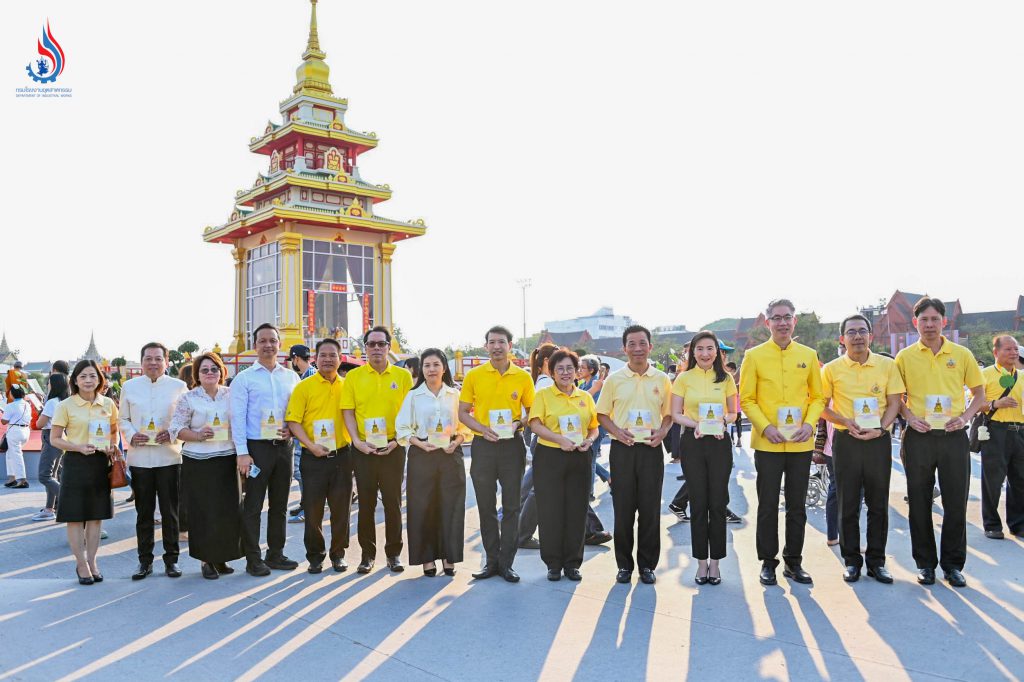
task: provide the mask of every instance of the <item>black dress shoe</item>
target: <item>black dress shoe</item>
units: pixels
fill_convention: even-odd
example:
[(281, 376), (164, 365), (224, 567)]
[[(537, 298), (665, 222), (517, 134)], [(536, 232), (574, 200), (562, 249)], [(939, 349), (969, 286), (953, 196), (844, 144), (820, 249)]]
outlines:
[(917, 580), (918, 583), (924, 585), (933, 585), (935, 582), (935, 570), (932, 568), (923, 568), (919, 570)]
[(276, 570), (286, 570), (288, 571), (296, 569), (299, 563), (283, 555), (279, 556), (271, 557), (267, 557), (264, 562), (268, 568)]
[(760, 584), (769, 586), (777, 584), (777, 579), (774, 567), (770, 566), (767, 562), (763, 562), (759, 577)]
[(620, 568), (617, 572), (616, 577), (616, 582), (624, 584), (631, 582), (632, 571), (629, 569)]
[(559, 581), (562, 576), (561, 570), (555, 569), (549, 569), (547, 572), (547, 579), (550, 581)]
[(802, 584), (810, 584), (813, 582), (811, 576), (800, 566), (785, 566), (783, 573), (784, 577)]
[(131, 579), (136, 581), (141, 580), (152, 574), (152, 563), (140, 563), (136, 570), (136, 572), (132, 574)]
[(322, 563), (318, 562), (319, 563), (312, 563), (308, 566), (307, 571), (310, 574), (318, 574), (322, 573), (323, 567)]
[(270, 569), (260, 558), (252, 561), (248, 561), (246, 567), (246, 572), (253, 577), (263, 577), (268, 576), (272, 573)]
[(368, 574), (372, 570), (375, 563), (373, 559), (364, 559), (360, 563), (357, 568), (357, 572), (361, 574)]
[(648, 585), (656, 583), (656, 577), (653, 570), (649, 568), (641, 568), (640, 571), (640, 579), (643, 583)]
[(985, 537), (991, 539), (1004, 539), (1004, 533), (1000, 530), (986, 530), (984, 533)]
[(567, 578), (571, 581), (582, 581), (582, 575), (579, 569), (573, 568), (564, 569), (564, 573)]
[(503, 579), (507, 582), (512, 583), (516, 583), (520, 581), (520, 577), (516, 571), (511, 568), (506, 568), (502, 574)]
[(212, 564), (218, 573), (219, 574), (224, 575), (233, 574), (235, 571), (235, 569), (231, 567), (225, 562)]
[(331, 561), (333, 570), (336, 572), (344, 572), (348, 569), (347, 563), (344, 558), (331, 559)]
[(843, 580), (850, 583), (858, 581), (860, 577), (861, 573), (860, 567), (852, 566), (846, 566), (843, 576)]
[(449, 577), (453, 577), (456, 573), (456, 569), (453, 567), (447, 567), (442, 569), (445, 575)]
[(944, 572), (944, 578), (951, 586), (959, 588), (967, 586), (967, 581), (960, 571), (956, 569), (952, 569)]
[(424, 568), (423, 571), (424, 576), (429, 577), (435, 577), (437, 574), (437, 570), (436, 566), (433, 566), (429, 568)]
[(612, 533), (605, 531), (599, 531), (586, 537), (584, 543), (586, 545), (594, 546), (604, 544), (612, 540)]
[(80, 585), (90, 585), (94, 584), (95, 580), (91, 574), (89, 574), (85, 577), (81, 576), (78, 572), (76, 567), (76, 574), (78, 581)]
[(403, 572), (405, 569), (399, 557), (391, 557), (387, 559), (387, 565), (389, 569), (393, 572)]
[(176, 578), (182, 576), (182, 572), (179, 566), (175, 561), (170, 563), (165, 563), (165, 574), (169, 577)]
[(485, 565), (481, 570), (472, 574), (471, 577), (476, 580), (483, 580), (498, 575), (498, 569), (496, 565)]
[(891, 584), (895, 581), (889, 571), (883, 566), (877, 566), (873, 567), (869, 566), (867, 569), (867, 575), (881, 583), (887, 584)]
[(541, 546), (539, 540), (532, 536), (520, 543), (518, 547), (521, 549), (539, 550)]
[(722, 583), (722, 579), (719, 575), (718, 577), (708, 575), (707, 579), (709, 584), (713, 586), (716, 586)]
[(213, 580), (219, 578), (219, 573), (215, 567), (211, 563), (201, 562), (201, 573), (203, 578)]

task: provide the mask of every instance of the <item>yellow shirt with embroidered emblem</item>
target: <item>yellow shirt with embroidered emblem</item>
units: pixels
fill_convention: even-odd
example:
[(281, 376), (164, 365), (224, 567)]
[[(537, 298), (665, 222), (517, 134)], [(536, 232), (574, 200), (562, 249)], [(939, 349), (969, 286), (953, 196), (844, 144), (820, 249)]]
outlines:
[(342, 416), (341, 400), (345, 379), (339, 376), (332, 382), (326, 379), (319, 371), (296, 384), (290, 397), (286, 411), (285, 420), (300, 423), (310, 440), (316, 441), (314, 421), (329, 419), (333, 421), (336, 449), (344, 448), (350, 441)]
[[(827, 404), (831, 399), (833, 411), (848, 419), (855, 419), (853, 400), (863, 398), (875, 398), (878, 402), (878, 416), (882, 418), (888, 406), (887, 395), (904, 394), (905, 388), (902, 378), (894, 360), (869, 351), (868, 359), (862, 364), (845, 355), (829, 362), (821, 370), (822, 377), (823, 405)], [(835, 428), (844, 431), (848, 429), (844, 426), (835, 423)]]
[(530, 373), (510, 362), (509, 368), (502, 374), (489, 361), (470, 370), (465, 376), (460, 395), (460, 402), (473, 405), (473, 417), (484, 426), (490, 426), (489, 417), (490, 410), (501, 409), (511, 409), (513, 420), (521, 419), (524, 408), (529, 411), (535, 398), (535, 388)]
[[(1019, 423), (1024, 422), (1024, 412), (1022, 408), (1024, 404), (1024, 377), (1018, 371), (1017, 380), (1007, 396), (1016, 399), (1018, 407), (1000, 408), (991, 413), (991, 420), (1001, 422), (1014, 422)], [(999, 384), (1000, 376), (1012, 376), (1012, 372), (1001, 370), (996, 364), (982, 369), (982, 375), (985, 385), (985, 396), (987, 401), (997, 400), (1002, 396), (1005, 389)], [(982, 409), (987, 410), (988, 404)]]
[(684, 399), (683, 406), (683, 415), (699, 423), (702, 417), (699, 412), (700, 403), (715, 403), (723, 405), (723, 416), (728, 413), (737, 411), (734, 402), (727, 399), (737, 394), (737, 389), (732, 377), (727, 374), (722, 382), (715, 382), (716, 374), (714, 368), (703, 370), (698, 365), (679, 374), (673, 383), (671, 393)]
[(648, 410), (651, 414), (653, 431), (659, 429), (665, 416), (671, 415), (671, 384), (666, 374), (650, 364), (645, 374), (636, 374), (627, 365), (610, 374), (603, 387), (596, 406), (598, 414), (606, 414), (619, 428), (628, 429), (631, 425), (628, 419), (629, 410)]
[(118, 422), (119, 414), (117, 405), (108, 397), (99, 395), (92, 402), (88, 402), (79, 395), (75, 394), (59, 403), (55, 409), (52, 425), (65, 428), (63, 438), (73, 443), (83, 445), (89, 443), (89, 420), (109, 419), (112, 434), (116, 434), (118, 430)]
[[(554, 384), (537, 392), (529, 414), (529, 420), (539, 419), (544, 426), (555, 433), (561, 434), (559, 417), (576, 415), (580, 418), (580, 429), (584, 439), (591, 429), (598, 428), (597, 411), (592, 396), (575, 386), (571, 395), (567, 395)], [(538, 443), (549, 447), (560, 448), (558, 444), (538, 437)]]
[(388, 364), (383, 372), (378, 372), (369, 363), (352, 370), (346, 375), (342, 389), (340, 409), (353, 409), (360, 440), (365, 440), (365, 420), (369, 418), (382, 418), (386, 419), (387, 435), (389, 440), (395, 439), (395, 421), (406, 394), (412, 389), (412, 376), (407, 369)]
[(910, 411), (916, 416), (924, 418), (927, 412), (925, 403), (927, 395), (945, 395), (951, 397), (951, 410), (954, 417), (962, 414), (966, 408), (964, 396), (964, 386), (974, 389), (984, 383), (981, 371), (973, 354), (970, 350), (943, 337), (942, 347), (936, 355), (920, 341), (905, 348), (898, 353), (895, 361), (904, 382)]
[(770, 452), (805, 452), (814, 449), (814, 436), (802, 442), (771, 443), (763, 434), (765, 428), (776, 423), (779, 407), (797, 407), (802, 409), (804, 423), (815, 427), (823, 409), (820, 367), (815, 349), (793, 341), (784, 349), (770, 339), (746, 352), (740, 370), (740, 386), (739, 390), (741, 409), (752, 424), (751, 445), (754, 449)]

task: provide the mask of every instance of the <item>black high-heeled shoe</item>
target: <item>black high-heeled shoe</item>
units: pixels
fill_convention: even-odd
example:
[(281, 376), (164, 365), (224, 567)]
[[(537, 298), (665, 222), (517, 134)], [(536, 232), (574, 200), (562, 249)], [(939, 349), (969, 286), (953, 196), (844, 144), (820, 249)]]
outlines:
[(78, 579), (80, 585), (90, 585), (94, 584), (95, 580), (91, 574), (86, 577), (82, 577), (78, 572), (76, 566), (75, 572)]
[(711, 568), (709, 564), (707, 578), (708, 583), (712, 585), (719, 585), (722, 581), (721, 576), (715, 577), (711, 576), (710, 573)]
[(447, 567), (443, 568), (443, 571), (445, 575), (449, 577), (453, 577), (455, 575), (456, 571), (455, 567), (451, 567)]
[(423, 571), (424, 576), (431, 577), (435, 577), (437, 574), (437, 568), (435, 564), (429, 568), (424, 568)]
[(102, 574), (98, 572), (94, 573), (91, 573), (93, 580), (94, 583), (99, 583), (103, 582), (104, 579)]

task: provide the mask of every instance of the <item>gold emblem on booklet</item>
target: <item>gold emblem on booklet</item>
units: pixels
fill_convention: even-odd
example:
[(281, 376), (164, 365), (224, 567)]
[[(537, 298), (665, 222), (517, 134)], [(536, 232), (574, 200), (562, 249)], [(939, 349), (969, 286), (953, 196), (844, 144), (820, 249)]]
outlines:
[(853, 403), (854, 421), (860, 428), (867, 429), (880, 429), (881, 425), (879, 412), (878, 399), (873, 397), (854, 398)]
[(776, 427), (780, 434), (788, 441), (792, 441), (799, 430), (802, 426), (803, 422), (802, 408), (792, 406), (778, 407), (777, 416), (777, 422)]
[(724, 406), (720, 403), (700, 403), (699, 410), (700, 418), (699, 422), (700, 434), (705, 435), (716, 436), (724, 434)]

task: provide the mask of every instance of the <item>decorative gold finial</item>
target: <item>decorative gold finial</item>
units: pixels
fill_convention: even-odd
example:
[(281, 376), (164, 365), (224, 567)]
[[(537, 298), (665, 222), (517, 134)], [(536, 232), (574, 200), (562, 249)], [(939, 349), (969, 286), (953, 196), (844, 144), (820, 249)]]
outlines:
[(297, 82), (293, 89), (294, 94), (333, 95), (329, 80), (329, 68), (324, 61), (326, 55), (320, 48), (318, 37), (316, 11), (317, 0), (311, 0), (311, 13), (309, 33), (306, 49), (302, 55), (303, 63), (297, 68)]
[(306, 51), (303, 55), (303, 60), (310, 56), (315, 56), (321, 59), (325, 58), (325, 54), (321, 52), (318, 40), (316, 10), (317, 0), (311, 0), (311, 15), (309, 33)]

